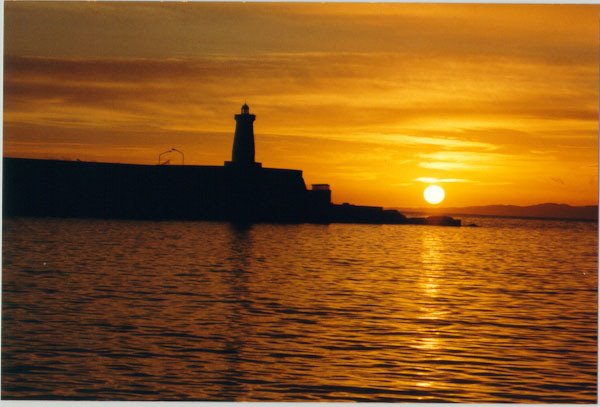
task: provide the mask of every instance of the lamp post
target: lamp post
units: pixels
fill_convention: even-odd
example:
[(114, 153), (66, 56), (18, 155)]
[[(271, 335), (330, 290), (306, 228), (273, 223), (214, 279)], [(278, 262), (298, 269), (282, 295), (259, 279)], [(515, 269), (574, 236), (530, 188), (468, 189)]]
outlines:
[(161, 163), (161, 159), (162, 155), (172, 152), (172, 150), (168, 150), (166, 151), (165, 151), (159, 154), (158, 159), (158, 165), (162, 164)]
[(175, 148), (172, 148), (171, 151), (177, 152), (181, 154), (182, 158), (182, 165), (184, 165), (184, 153), (181, 151)]

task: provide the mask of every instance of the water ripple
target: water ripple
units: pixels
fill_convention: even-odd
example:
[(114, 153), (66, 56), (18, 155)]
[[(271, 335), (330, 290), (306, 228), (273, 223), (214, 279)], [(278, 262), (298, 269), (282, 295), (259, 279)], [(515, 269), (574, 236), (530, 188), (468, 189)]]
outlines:
[(242, 231), (217, 222), (148, 222), (44, 219), (10, 219), (3, 222), (2, 397), (6, 399), (269, 401), (306, 401), (594, 403), (597, 397), (597, 224), (572, 222), (503, 220), (489, 219), (465, 220), (483, 225), (479, 228), (454, 228), (378, 225), (257, 225)]

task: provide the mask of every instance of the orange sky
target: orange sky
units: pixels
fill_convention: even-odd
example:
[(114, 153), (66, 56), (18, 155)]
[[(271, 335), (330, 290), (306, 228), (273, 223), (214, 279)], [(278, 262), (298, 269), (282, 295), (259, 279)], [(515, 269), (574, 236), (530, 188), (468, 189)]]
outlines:
[(159, 153), (174, 147), (185, 152), (186, 164), (218, 164), (230, 159), (235, 114), (246, 100), (255, 115), (256, 157), (266, 167), (303, 169), (306, 183), (330, 183), (334, 201), (397, 207), (424, 206), (422, 190), (429, 182), (437, 182), (447, 190), (444, 206), (556, 202), (578, 205), (598, 203), (598, 6), (566, 5), (503, 5), (195, 3), (5, 3), (4, 156), (155, 164)]

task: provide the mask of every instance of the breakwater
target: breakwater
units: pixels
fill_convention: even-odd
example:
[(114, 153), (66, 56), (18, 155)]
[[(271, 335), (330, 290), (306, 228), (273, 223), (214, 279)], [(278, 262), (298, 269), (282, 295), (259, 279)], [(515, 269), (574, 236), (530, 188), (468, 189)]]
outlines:
[(18, 216), (133, 219), (178, 219), (252, 222), (317, 223), (427, 224), (458, 226), (460, 221), (448, 217), (408, 218), (396, 210), (387, 210), (380, 207), (332, 203), (330, 190), (307, 189), (300, 170), (264, 168), (260, 166), (188, 166), (142, 165), (14, 158), (3, 158), (3, 216)]

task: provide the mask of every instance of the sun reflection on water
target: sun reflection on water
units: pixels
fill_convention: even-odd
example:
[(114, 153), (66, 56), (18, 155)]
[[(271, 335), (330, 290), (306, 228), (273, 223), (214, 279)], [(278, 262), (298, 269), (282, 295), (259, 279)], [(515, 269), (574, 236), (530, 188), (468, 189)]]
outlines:
[[(452, 228), (409, 226), (341, 225), (257, 225), (240, 231), (218, 223), (188, 222), (133, 222), (45, 220), (12, 220), (3, 224), (3, 397), (58, 397), (148, 400), (327, 401), (592, 402), (596, 400), (597, 288), (596, 228), (578, 223), (565, 230), (546, 223), (536, 229), (509, 219), (510, 234), (501, 229), (506, 223), (486, 228)], [(584, 237), (590, 246), (564, 244)]]

